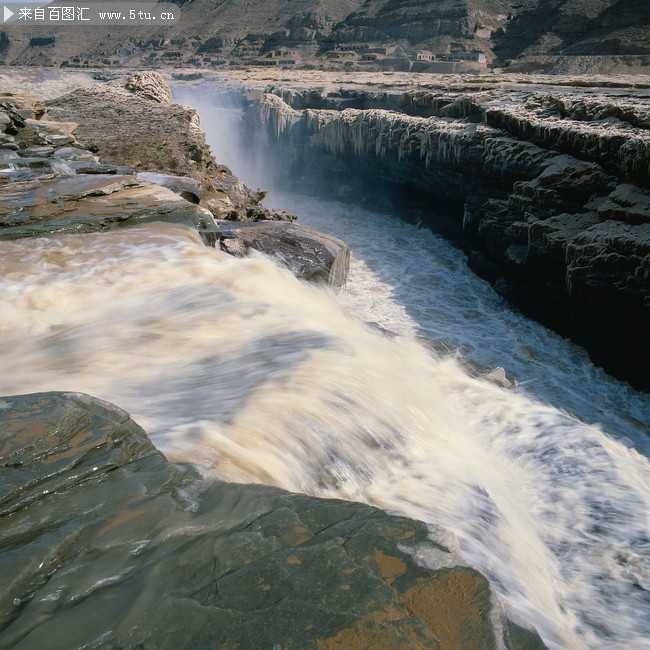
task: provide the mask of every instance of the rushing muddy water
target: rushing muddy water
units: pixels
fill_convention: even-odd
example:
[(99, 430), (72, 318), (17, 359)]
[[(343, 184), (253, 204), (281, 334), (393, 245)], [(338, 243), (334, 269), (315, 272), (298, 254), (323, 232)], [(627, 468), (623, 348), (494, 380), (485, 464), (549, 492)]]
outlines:
[[(489, 287), (465, 268), (462, 255), (437, 237), (385, 215), (295, 195), (272, 193), (266, 203), (302, 214), (301, 221), (347, 240), (354, 258), (346, 291), (338, 294), (302, 283), (261, 255), (241, 260), (203, 246), (191, 229), (160, 223), (117, 232), (0, 242), (3, 276), (0, 282), (0, 394), (53, 390), (84, 391), (125, 408), (170, 458), (194, 461), (233, 481), (262, 482), (309, 494), (359, 500), (445, 527), (456, 534), (465, 555), (554, 647), (650, 648), (650, 464), (647, 458), (649, 399), (592, 367), (583, 351), (511, 311)], [(241, 160), (225, 160), (221, 126), (237, 116), (203, 111), (203, 124), (217, 148), (214, 153), (247, 180)], [(456, 355), (435, 352), (441, 344), (474, 363), (474, 374)], [(514, 388), (497, 367), (518, 381)]]

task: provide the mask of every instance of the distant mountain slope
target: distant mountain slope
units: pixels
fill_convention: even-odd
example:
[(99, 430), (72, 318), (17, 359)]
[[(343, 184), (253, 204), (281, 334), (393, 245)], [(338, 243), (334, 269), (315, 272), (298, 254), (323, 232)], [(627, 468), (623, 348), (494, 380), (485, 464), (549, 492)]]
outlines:
[[(512, 3), (506, 0), (440, 0), (436, 2), (425, 2), (421, 0), (367, 0), (359, 11), (353, 13), (335, 30), (337, 34), (359, 39), (392, 40), (405, 47), (419, 47), (439, 52), (478, 50), (491, 54), (491, 37), (495, 31), (504, 28), (513, 12)], [(521, 1), (530, 5), (530, 0)]]
[(207, 0), (187, 0), (182, 5), (182, 22), (177, 28), (184, 33), (189, 29), (202, 34), (230, 35), (234, 38), (243, 38), (250, 34), (268, 35), (280, 30), (287, 31), (286, 38), (292, 40), (303, 40), (307, 34), (302, 30), (309, 30), (322, 36), (328, 33), (335, 24), (343, 20), (362, 4), (362, 0), (223, 0), (215, 2)]
[(285, 56), (291, 62), (336, 65), (326, 54), (334, 49), (353, 49), (363, 43), (386, 52), (387, 56), (409, 57), (420, 48), (435, 54), (471, 52), (484, 52), (488, 63), (496, 66), (543, 57), (556, 56), (650, 56), (650, 1), (644, 0), (396, 0), (176, 0), (181, 7), (181, 20), (176, 26), (163, 28), (135, 27), (86, 28), (78, 26), (52, 28), (10, 24), (0, 31), (0, 63), (7, 65), (154, 65), (175, 64), (194, 65), (249, 64), (260, 57)]
[(494, 51), (502, 58), (516, 58), (527, 55), (548, 55), (557, 54), (580, 55), (627, 55), (650, 54), (650, 3), (646, 0), (537, 0), (536, 6), (519, 10), (502, 34), (497, 34), (493, 40)]

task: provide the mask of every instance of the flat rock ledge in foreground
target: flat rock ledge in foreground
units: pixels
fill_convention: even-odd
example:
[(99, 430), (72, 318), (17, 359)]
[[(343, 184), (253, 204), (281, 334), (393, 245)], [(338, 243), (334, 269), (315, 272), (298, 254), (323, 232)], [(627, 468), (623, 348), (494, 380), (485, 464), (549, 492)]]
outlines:
[(103, 401), (79, 393), (44, 393), (0, 398), (0, 572), (3, 577), (0, 610), (0, 646), (16, 648), (133, 647), (359, 648), (544, 648), (537, 634), (509, 620), (485, 578), (463, 561), (450, 534), (360, 504), (312, 498), (265, 486), (232, 484), (205, 479), (189, 464), (168, 462), (124, 411)]

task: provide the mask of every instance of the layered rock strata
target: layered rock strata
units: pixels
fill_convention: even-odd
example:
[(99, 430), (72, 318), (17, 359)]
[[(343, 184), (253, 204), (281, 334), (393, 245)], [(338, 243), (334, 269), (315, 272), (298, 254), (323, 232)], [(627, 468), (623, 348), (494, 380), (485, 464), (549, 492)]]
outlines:
[(82, 148), (74, 134), (78, 125), (73, 122), (57, 122), (50, 119), (34, 119), (34, 115), (42, 117), (44, 113), (43, 103), (29, 95), (7, 95), (0, 105), (0, 239), (11, 239), (52, 234), (95, 232), (152, 221), (167, 221), (194, 226), (206, 244), (215, 245), (219, 231), (209, 210), (184, 200), (179, 192), (140, 179), (131, 167), (106, 163), (89, 150)]
[[(298, 277), (339, 287), (345, 283), (350, 255), (344, 242), (293, 224), (272, 225), (295, 220), (293, 215), (266, 209), (261, 203), (266, 193), (248, 189), (229, 169), (215, 162), (193, 109), (171, 103), (171, 91), (161, 76), (155, 73), (136, 73), (124, 81), (81, 88), (58, 100), (49, 103), (45, 120), (46, 106), (36, 94), (5, 94), (0, 113), (0, 240), (60, 233), (94, 232), (157, 220), (193, 225), (207, 245), (214, 246), (219, 239), (225, 252), (244, 256), (251, 248), (267, 253), (294, 272)], [(266, 234), (247, 239), (244, 247), (233, 249), (234, 229), (224, 235), (230, 222), (250, 222)], [(220, 228), (213, 216), (226, 220)], [(180, 171), (192, 176), (172, 175)], [(136, 173), (135, 168), (150, 170)], [(151, 119), (141, 119), (145, 112)]]
[(647, 368), (650, 362), (647, 334), (650, 329), (650, 108), (643, 91), (583, 93), (578, 90), (486, 87), (476, 90), (461, 84), (454, 89), (397, 91), (326, 89), (302, 91), (274, 86), (248, 106), (249, 131), (255, 141), (265, 141), (275, 155), (291, 162), (283, 166), (300, 186), (319, 178), (320, 189), (346, 199), (382, 195), (417, 204), (416, 218), (451, 236), (468, 250), (470, 265), (522, 310), (587, 348), (595, 362), (639, 387), (650, 390)]
[(52, 120), (76, 122), (75, 135), (81, 145), (107, 161), (131, 167), (137, 172), (148, 172), (192, 178), (200, 184), (200, 192), (195, 192), (199, 204), (211, 211), (216, 218), (236, 221), (295, 220), (295, 216), (267, 209), (261, 204), (266, 192), (249, 190), (226, 166), (217, 163), (205, 140), (197, 112), (191, 107), (173, 103), (169, 86), (159, 74), (154, 72), (140, 72), (127, 77), (79, 88), (64, 96), (47, 102), (47, 112)]
[(508, 618), (486, 579), (463, 561), (450, 534), (360, 504), (312, 498), (264, 486), (231, 484), (205, 478), (190, 464), (167, 462), (124, 410), (79, 393), (42, 393), (0, 398), (0, 567), (3, 577), (0, 612), (0, 645), (13, 648), (110, 647), (375, 647), (420, 647), (543, 648), (539, 635)]

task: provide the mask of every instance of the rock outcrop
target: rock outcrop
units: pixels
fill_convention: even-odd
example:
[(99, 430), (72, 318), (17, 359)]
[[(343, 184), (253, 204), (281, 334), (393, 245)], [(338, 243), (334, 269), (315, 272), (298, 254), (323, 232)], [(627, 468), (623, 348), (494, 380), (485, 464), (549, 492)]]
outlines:
[(0, 94), (0, 102), (7, 102), (12, 105), (17, 112), (24, 118), (30, 118), (39, 119), (45, 114), (45, 105), (43, 99), (38, 95), (30, 93), (16, 93), (4, 92)]
[[(350, 254), (343, 241), (284, 222), (297, 218), (284, 212), (270, 211), (260, 203), (267, 193), (250, 191), (228, 168), (217, 164), (205, 143), (195, 111), (188, 107), (171, 104), (171, 91), (160, 75), (151, 72), (132, 75), (124, 84), (100, 85), (78, 90), (48, 107), (47, 119), (32, 119), (43, 114), (44, 105), (31, 95), (6, 95), (7, 101), (0, 104), (0, 164), (5, 165), (0, 181), (0, 240), (60, 233), (94, 232), (153, 221), (166, 221), (194, 226), (206, 244), (213, 246), (220, 240), (223, 251), (242, 256), (251, 247), (271, 255), (300, 278), (339, 287), (346, 282)], [(227, 226), (235, 222), (256, 226), (253, 238)], [(161, 127), (167, 119), (167, 138), (161, 147), (155, 125)], [(78, 117), (78, 122), (55, 122), (50, 117)], [(180, 168), (196, 178), (169, 174)], [(138, 173), (130, 165), (157, 169)], [(216, 226), (213, 215), (225, 220), (221, 230)], [(90, 150), (74, 137), (80, 131)], [(145, 108), (153, 123), (141, 119)], [(200, 152), (194, 161), (175, 156), (190, 156)], [(181, 130), (184, 124), (193, 126), (186, 134)], [(235, 237), (242, 245), (234, 246)]]
[(417, 218), (451, 237), (467, 249), (471, 267), (494, 283), (502, 294), (527, 313), (587, 348), (595, 362), (639, 387), (649, 389), (647, 333), (650, 329), (650, 262), (648, 206), (650, 179), (650, 135), (647, 102), (641, 95), (600, 92), (596, 99), (576, 91), (483, 87), (477, 91), (461, 84), (456, 88), (408, 91), (346, 90), (318, 93), (275, 86), (252, 103), (248, 111), (249, 129), (256, 142), (266, 141), (272, 155), (293, 161), (283, 167), (299, 186), (318, 178), (320, 190), (346, 199), (369, 195), (409, 202)]
[(74, 134), (78, 126), (76, 122), (59, 122), (33, 119), (33, 114), (42, 115), (39, 104), (27, 96), (15, 95), (0, 104), (0, 230), (0, 240), (60, 233), (96, 232), (151, 221), (167, 221), (194, 226), (207, 244), (214, 245), (219, 234), (210, 211), (182, 199), (183, 189), (192, 181), (179, 179), (175, 192), (137, 177), (131, 167), (106, 163), (90, 151), (81, 147)]
[(340, 288), (345, 285), (349, 269), (350, 259), (350, 251), (346, 244), (337, 238), (295, 224), (279, 221), (247, 224), (236, 224), (229, 222), (218, 222), (221, 231), (220, 248), (234, 255), (245, 256), (252, 249), (266, 253), (291, 270), (296, 277), (309, 281), (323, 283), (334, 288)]
[(172, 94), (168, 86), (158, 73), (145, 71), (135, 73), (129, 77), (124, 86), (130, 92), (161, 104), (171, 104), (173, 99)]
[(110, 646), (195, 647), (422, 647), (543, 648), (539, 635), (508, 618), (485, 578), (465, 563), (449, 533), (360, 504), (312, 498), (265, 486), (230, 484), (203, 477), (192, 465), (168, 462), (124, 411), (103, 401), (79, 393), (42, 393), (0, 398), (0, 567), (3, 577), (0, 613), (0, 645), (13, 648)]
[(226, 166), (218, 164), (205, 141), (198, 114), (193, 108), (171, 102), (172, 94), (165, 80), (156, 72), (140, 72), (123, 79), (118, 79), (81, 88), (47, 103), (48, 116), (59, 121), (74, 121), (77, 125), (74, 133), (81, 145), (96, 153), (104, 160), (128, 166), (137, 171), (189, 177), (200, 183), (200, 192), (193, 192), (201, 206), (211, 211), (216, 218), (240, 221), (279, 220), (293, 220), (295, 216), (269, 210), (261, 204), (265, 192), (249, 190)]
[(72, 121), (77, 123), (75, 134), (81, 145), (97, 154), (104, 160), (130, 166), (137, 171), (148, 171), (179, 175), (212, 174), (221, 171), (205, 142), (197, 112), (190, 107), (171, 103), (171, 93), (165, 81), (157, 73), (135, 74), (124, 80), (120, 79), (77, 89), (62, 97), (46, 102), (49, 118), (59, 121)]

